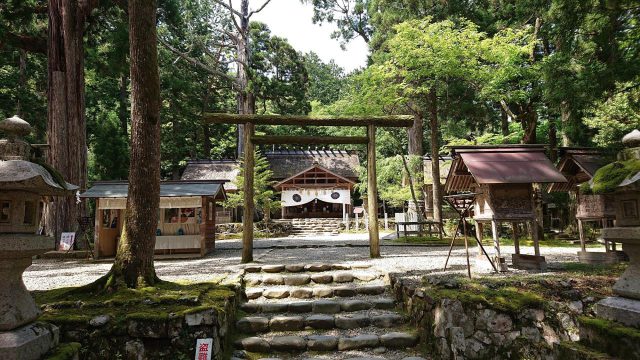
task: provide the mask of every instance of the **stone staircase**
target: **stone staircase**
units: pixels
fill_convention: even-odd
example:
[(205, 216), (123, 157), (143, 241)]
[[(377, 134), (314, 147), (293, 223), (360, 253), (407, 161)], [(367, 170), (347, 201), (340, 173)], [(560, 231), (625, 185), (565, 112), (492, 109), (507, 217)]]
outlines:
[(390, 359), (418, 360), (416, 347), (419, 339), (416, 330), (408, 327), (406, 317), (398, 312), (383, 275), (370, 268), (353, 268), (349, 266), (322, 264), (304, 265), (282, 265), (246, 266), (244, 278), (246, 301), (241, 307), (243, 315), (236, 323), (236, 330), (242, 335), (235, 343), (234, 360), (241, 359)]
[(342, 219), (336, 218), (311, 218), (307, 219), (291, 219), (292, 227), (291, 236), (300, 237), (323, 235), (335, 235), (339, 234)]

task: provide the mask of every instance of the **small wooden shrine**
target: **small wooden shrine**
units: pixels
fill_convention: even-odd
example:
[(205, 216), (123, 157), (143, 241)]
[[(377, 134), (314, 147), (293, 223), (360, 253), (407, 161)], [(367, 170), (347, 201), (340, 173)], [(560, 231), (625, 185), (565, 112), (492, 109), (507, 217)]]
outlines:
[[(155, 254), (188, 256), (193, 254), (203, 256), (213, 251), (215, 246), (216, 202), (225, 200), (226, 196), (222, 182), (213, 181), (162, 181), (160, 185), (160, 203), (155, 248)], [(119, 181), (94, 182), (94, 186), (81, 195), (82, 198), (96, 198), (95, 227), (95, 258), (115, 256), (124, 221), (128, 192), (128, 183)]]
[[(544, 145), (504, 145), (502, 146), (461, 146), (452, 148), (453, 163), (445, 185), (445, 190), (448, 194), (473, 193), (473, 218), (477, 224), (476, 230), (480, 239), (482, 238), (482, 228), (485, 223), (491, 225), (495, 251), (495, 263), (501, 270), (506, 270), (506, 263), (500, 252), (499, 235), (500, 223), (509, 222), (515, 225), (519, 223), (529, 223), (532, 229), (536, 229), (540, 220), (536, 217), (533, 183), (543, 183), (566, 182), (564, 176), (558, 172), (546, 155)], [(512, 257), (513, 266), (517, 268), (538, 269), (546, 269), (545, 257), (540, 256), (538, 232), (532, 231), (534, 246), (534, 255), (521, 254), (517, 236), (514, 236), (515, 253)]]
[(548, 192), (575, 192), (577, 203), (576, 216), (581, 247), (581, 251), (578, 252), (579, 261), (585, 263), (610, 263), (617, 262), (624, 254), (616, 250), (616, 244), (605, 239), (606, 252), (587, 252), (586, 247), (586, 240), (584, 226), (586, 222), (598, 223), (603, 229), (612, 226), (615, 219), (615, 205), (613, 195), (609, 194), (588, 194), (580, 191), (580, 185), (590, 181), (598, 169), (608, 162), (599, 150), (587, 148), (560, 148), (560, 154), (561, 158), (557, 166), (558, 170), (567, 178), (567, 182), (550, 184)]

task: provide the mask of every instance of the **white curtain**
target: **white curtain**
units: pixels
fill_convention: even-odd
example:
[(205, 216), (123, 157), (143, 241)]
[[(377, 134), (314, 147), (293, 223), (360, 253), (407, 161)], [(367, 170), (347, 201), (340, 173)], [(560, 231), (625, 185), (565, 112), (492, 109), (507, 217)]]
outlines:
[(344, 204), (350, 204), (351, 202), (349, 190), (341, 189), (299, 189), (295, 190), (283, 190), (281, 195), (282, 205), (286, 207), (306, 204), (315, 200), (316, 199), (329, 203)]

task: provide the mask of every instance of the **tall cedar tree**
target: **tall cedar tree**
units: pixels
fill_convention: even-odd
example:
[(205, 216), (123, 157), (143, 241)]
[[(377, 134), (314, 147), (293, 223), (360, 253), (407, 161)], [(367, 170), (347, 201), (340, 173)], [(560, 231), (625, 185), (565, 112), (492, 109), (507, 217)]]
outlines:
[(123, 236), (119, 243), (115, 261), (109, 274), (103, 278), (107, 289), (124, 285), (130, 288), (137, 288), (152, 285), (159, 280), (156, 275), (153, 261), (159, 202), (160, 180), (160, 87), (157, 48), (156, 15), (156, 0), (128, 0), (129, 24), (131, 97), (131, 154), (129, 178), (129, 189)]
[[(256, 151), (254, 173), (254, 200), (256, 208), (264, 213), (264, 217), (265, 221), (270, 221), (270, 212), (280, 204), (273, 200), (274, 194), (272, 187), (275, 182), (271, 181), (273, 173), (270, 169), (267, 159), (258, 151)], [(243, 188), (244, 180), (244, 155), (240, 163), (240, 171), (234, 183), (238, 187), (238, 192), (228, 194), (228, 198), (225, 205), (231, 208), (243, 206), (244, 194)]]

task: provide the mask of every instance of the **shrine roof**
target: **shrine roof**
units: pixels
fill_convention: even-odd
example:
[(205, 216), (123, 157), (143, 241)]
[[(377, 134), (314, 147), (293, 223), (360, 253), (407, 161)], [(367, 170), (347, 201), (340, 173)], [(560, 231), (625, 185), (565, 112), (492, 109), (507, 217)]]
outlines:
[(230, 191), (237, 191), (238, 189), (234, 182), (240, 171), (240, 163), (236, 160), (190, 160), (182, 175), (181, 179), (184, 181), (200, 181), (204, 180), (223, 181), (224, 183), (225, 190)]
[(560, 172), (567, 178), (568, 182), (558, 183), (553, 183), (549, 188), (548, 192), (564, 192), (573, 190), (575, 186), (584, 182), (591, 180), (598, 169), (607, 164), (607, 159), (600, 150), (591, 148), (560, 148), (561, 158), (557, 167)]
[(452, 147), (454, 160), (446, 184), (446, 192), (461, 191), (469, 191), (474, 183), (479, 184), (512, 184), (567, 182), (566, 178), (558, 171), (547, 157), (543, 145), (511, 145), (509, 146), (472, 146)]
[[(176, 197), (199, 196), (213, 196), (217, 199), (222, 199), (226, 198), (223, 183), (218, 181), (163, 181), (160, 185), (160, 197)], [(81, 198), (126, 198), (128, 195), (128, 183), (123, 181), (107, 181), (103, 182), (95, 182), (93, 186), (85, 192), (80, 195)]]
[(358, 178), (358, 170), (360, 166), (359, 156), (355, 151), (335, 150), (325, 150), (289, 151), (278, 151), (266, 152), (265, 156), (270, 164), (270, 168), (273, 173), (273, 179), (278, 180), (289, 178), (306, 170), (315, 165), (317, 165), (339, 176), (353, 180)]

